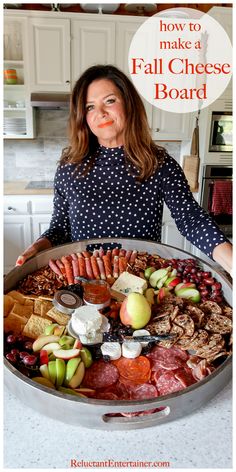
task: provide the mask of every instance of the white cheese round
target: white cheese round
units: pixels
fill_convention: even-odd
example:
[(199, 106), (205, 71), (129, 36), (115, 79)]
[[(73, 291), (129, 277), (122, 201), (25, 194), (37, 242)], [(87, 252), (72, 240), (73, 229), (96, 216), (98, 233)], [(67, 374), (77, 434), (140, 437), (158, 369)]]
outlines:
[[(144, 329), (139, 329), (141, 330), (136, 330), (134, 331), (132, 336), (134, 337), (139, 336), (150, 336), (150, 332), (149, 331)], [(142, 347), (144, 347), (148, 345), (148, 342), (144, 341), (146, 342), (141, 342)]]
[(141, 353), (142, 349), (141, 343), (134, 341), (135, 342), (129, 341), (122, 343), (122, 353), (123, 357), (130, 358), (134, 358), (138, 357)]
[(107, 355), (109, 356), (111, 360), (116, 360), (120, 358), (121, 356), (121, 347), (119, 343), (117, 342), (104, 342), (106, 343), (102, 344), (101, 349), (103, 355)]

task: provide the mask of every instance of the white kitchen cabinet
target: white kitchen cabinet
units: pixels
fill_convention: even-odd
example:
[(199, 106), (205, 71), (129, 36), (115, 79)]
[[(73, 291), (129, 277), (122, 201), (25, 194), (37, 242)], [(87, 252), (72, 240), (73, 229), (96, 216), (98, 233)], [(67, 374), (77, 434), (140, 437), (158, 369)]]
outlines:
[(3, 249), (4, 253), (4, 274), (8, 273), (12, 269), (14, 268), (17, 258), (31, 243), (31, 225), (30, 216), (26, 215), (13, 215), (9, 216), (4, 216), (4, 245)]
[(14, 268), (17, 257), (47, 229), (49, 228), (53, 206), (53, 195), (8, 195), (4, 197), (4, 274)]
[[(12, 16), (4, 18), (4, 92), (3, 125), (3, 131), (4, 139), (30, 139), (34, 137), (34, 111), (30, 104), (29, 69), (29, 57), (28, 44), (26, 32), (28, 19), (24, 17)], [(15, 83), (9, 83), (13, 80), (9, 78), (9, 71), (16, 76)]]
[(104, 21), (99, 18), (99, 22), (96, 17), (92, 20), (82, 19), (75, 20), (71, 20), (71, 29), (72, 39), (71, 43), (72, 83), (73, 85), (85, 69), (93, 65), (100, 64), (114, 64), (115, 60), (115, 31), (116, 25), (115, 21)]
[(195, 113), (173, 113), (165, 111), (155, 107), (152, 107), (152, 138), (155, 140), (187, 140), (191, 138), (193, 128), (193, 124)]
[(31, 91), (37, 91), (70, 92), (70, 20), (67, 19), (35, 17), (29, 19), (29, 34), (31, 69), (30, 73)]

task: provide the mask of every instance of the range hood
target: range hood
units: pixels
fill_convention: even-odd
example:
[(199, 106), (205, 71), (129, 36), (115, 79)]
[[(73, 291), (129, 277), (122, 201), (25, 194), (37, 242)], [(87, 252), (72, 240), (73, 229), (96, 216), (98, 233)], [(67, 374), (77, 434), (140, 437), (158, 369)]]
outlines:
[(33, 107), (51, 109), (59, 109), (63, 108), (67, 109), (69, 108), (70, 98), (70, 93), (62, 93), (47, 92), (49, 93), (41, 92), (35, 92), (31, 94), (31, 106)]

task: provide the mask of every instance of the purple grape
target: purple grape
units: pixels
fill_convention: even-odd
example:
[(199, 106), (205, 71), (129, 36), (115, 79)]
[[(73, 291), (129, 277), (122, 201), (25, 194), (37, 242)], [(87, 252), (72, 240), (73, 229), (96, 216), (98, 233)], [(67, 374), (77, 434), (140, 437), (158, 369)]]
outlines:
[(23, 359), (23, 363), (27, 366), (34, 366), (36, 364), (37, 360), (37, 356), (35, 355), (31, 355), (27, 354)]
[(16, 356), (20, 355), (19, 354), (19, 350), (15, 348), (13, 350), (12, 348), (10, 352), (12, 353), (10, 354), (14, 354)]
[(18, 362), (17, 361), (17, 359), (16, 355), (10, 352), (11, 353), (7, 353), (6, 356), (6, 358), (9, 362), (14, 363)]
[(24, 344), (24, 348), (27, 350), (32, 350), (32, 345), (34, 344), (30, 341), (26, 341)]
[(23, 360), (25, 356), (28, 356), (30, 354), (26, 351), (22, 351), (20, 352), (19, 353), (20, 360), (21, 358)]
[(16, 336), (12, 334), (13, 335), (9, 335), (6, 340), (7, 343), (11, 344), (15, 344), (17, 339), (16, 340)]

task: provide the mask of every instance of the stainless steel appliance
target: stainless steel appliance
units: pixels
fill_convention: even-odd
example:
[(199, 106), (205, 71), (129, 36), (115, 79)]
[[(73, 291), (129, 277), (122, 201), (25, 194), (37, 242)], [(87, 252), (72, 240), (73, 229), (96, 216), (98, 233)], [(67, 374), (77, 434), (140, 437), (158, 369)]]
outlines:
[[(222, 165), (206, 165), (203, 169), (203, 178), (201, 196), (201, 206), (210, 214), (227, 237), (232, 237), (232, 213), (228, 210), (226, 204), (224, 207), (224, 198), (228, 200), (229, 194), (228, 196), (226, 192), (220, 196), (221, 200), (221, 209), (224, 210), (220, 213), (215, 214), (213, 207), (214, 191), (217, 183), (222, 182), (228, 182), (232, 183), (232, 179), (233, 169), (231, 165), (226, 166)], [(230, 191), (230, 185), (227, 190)]]
[[(232, 374), (232, 360), (230, 355), (211, 375), (179, 392), (153, 399), (140, 401), (104, 400), (81, 398), (42, 386), (25, 376), (4, 358), (5, 370), (5, 382), (9, 389), (23, 402), (34, 409), (45, 415), (66, 423), (104, 430), (129, 430), (156, 426), (174, 420), (199, 408), (217, 394), (227, 383), (230, 379)], [(156, 253), (165, 258), (187, 258), (191, 255), (184, 251), (169, 246), (147, 241), (131, 239), (95, 239), (68, 244), (44, 251), (25, 263), (22, 267), (13, 269), (5, 278), (5, 293), (16, 286), (17, 282), (30, 273), (46, 265), (50, 257), (56, 259), (61, 256), (89, 249), (96, 244), (97, 246), (114, 244), (119, 247), (141, 251), (146, 251), (152, 254)], [(222, 283), (222, 288), (227, 301), (232, 307), (232, 288), (229, 281), (215, 269), (201, 260), (203, 269), (207, 271), (211, 270), (213, 276)], [(153, 409), (163, 407), (161, 411), (138, 417), (113, 417), (106, 415), (111, 413), (140, 411)]]
[(233, 122), (232, 113), (224, 111), (226, 112), (212, 112), (211, 121), (211, 125), (209, 147), (209, 152), (232, 152), (233, 144)]

